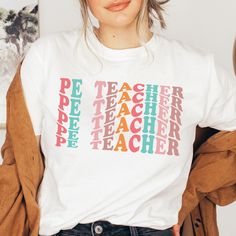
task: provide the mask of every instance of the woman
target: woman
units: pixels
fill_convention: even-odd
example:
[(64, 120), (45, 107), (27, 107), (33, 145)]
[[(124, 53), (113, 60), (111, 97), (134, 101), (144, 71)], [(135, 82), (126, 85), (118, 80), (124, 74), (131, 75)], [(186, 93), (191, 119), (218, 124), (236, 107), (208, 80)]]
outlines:
[[(213, 56), (176, 41), (165, 38), (151, 31), (152, 16), (157, 16), (163, 28), (166, 26), (161, 13), (162, 7), (167, 1), (143, 0), (120, 0), (116, 1), (104, 0), (80, 0), (84, 25), (82, 29), (64, 32), (38, 39), (32, 46), (22, 63), (21, 76), (25, 98), (37, 140), (45, 159), (45, 170), (38, 197), (41, 214), (39, 235), (46, 235), (156, 235), (160, 236), (179, 235), (178, 212), (181, 206), (181, 199), (187, 180), (192, 158), (192, 146), (195, 135), (196, 126), (205, 127), (210, 126), (219, 130), (236, 130), (236, 86), (234, 78), (215, 66)], [(92, 26), (88, 19), (88, 7), (99, 22), (99, 28)]]

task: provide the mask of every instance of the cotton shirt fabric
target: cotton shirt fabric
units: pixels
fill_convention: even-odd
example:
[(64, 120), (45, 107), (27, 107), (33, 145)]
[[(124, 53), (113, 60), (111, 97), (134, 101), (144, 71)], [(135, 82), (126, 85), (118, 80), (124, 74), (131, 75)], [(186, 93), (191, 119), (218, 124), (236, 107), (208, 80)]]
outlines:
[(147, 227), (158, 229), (167, 229), (178, 222), (178, 214), (191, 165), (196, 126), (205, 127), (209, 126), (216, 129), (230, 131), (236, 129), (236, 81), (234, 76), (215, 63), (213, 54), (154, 33), (151, 39), (140, 47), (125, 49), (113, 49), (102, 44), (89, 27), (87, 34), (87, 44), (80, 29), (57, 33), (39, 38), (33, 43), (22, 64), (21, 77), (24, 94), (35, 135), (41, 135), (41, 146), (45, 159), (44, 177), (39, 189), (38, 200), (41, 213), (39, 235), (52, 235), (63, 229), (70, 229), (78, 223), (87, 223), (99, 220), (107, 220), (114, 224)]

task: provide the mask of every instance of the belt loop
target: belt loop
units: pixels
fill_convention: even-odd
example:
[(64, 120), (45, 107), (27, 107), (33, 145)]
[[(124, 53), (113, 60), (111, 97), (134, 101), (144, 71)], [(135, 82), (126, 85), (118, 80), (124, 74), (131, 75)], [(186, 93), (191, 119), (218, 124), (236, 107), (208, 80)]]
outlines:
[(92, 236), (94, 236), (93, 229), (94, 222), (92, 222), (91, 226), (91, 230)]
[(138, 236), (138, 234), (137, 230), (135, 226), (129, 226), (131, 236)]

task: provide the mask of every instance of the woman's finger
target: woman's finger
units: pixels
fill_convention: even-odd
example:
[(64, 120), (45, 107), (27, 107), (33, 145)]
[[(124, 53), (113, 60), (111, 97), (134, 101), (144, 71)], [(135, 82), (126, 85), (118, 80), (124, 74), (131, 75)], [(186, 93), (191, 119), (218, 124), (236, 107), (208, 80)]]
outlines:
[(173, 227), (173, 232), (174, 236), (180, 236), (180, 225), (179, 224), (175, 224)]

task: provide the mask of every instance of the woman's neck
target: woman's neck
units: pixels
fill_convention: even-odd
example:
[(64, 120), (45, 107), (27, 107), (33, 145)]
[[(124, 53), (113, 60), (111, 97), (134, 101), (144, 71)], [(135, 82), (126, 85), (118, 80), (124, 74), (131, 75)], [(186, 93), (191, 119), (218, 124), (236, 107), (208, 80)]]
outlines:
[[(113, 49), (122, 49), (133, 48), (141, 46), (139, 42), (139, 39), (136, 30), (135, 24), (130, 25), (128, 26), (116, 28), (109, 25), (100, 24), (99, 28), (93, 28), (95, 34), (99, 41), (106, 46)], [(141, 32), (143, 32), (144, 41), (146, 42), (150, 40), (153, 34), (148, 27), (147, 24), (143, 25), (145, 24), (141, 25)]]

